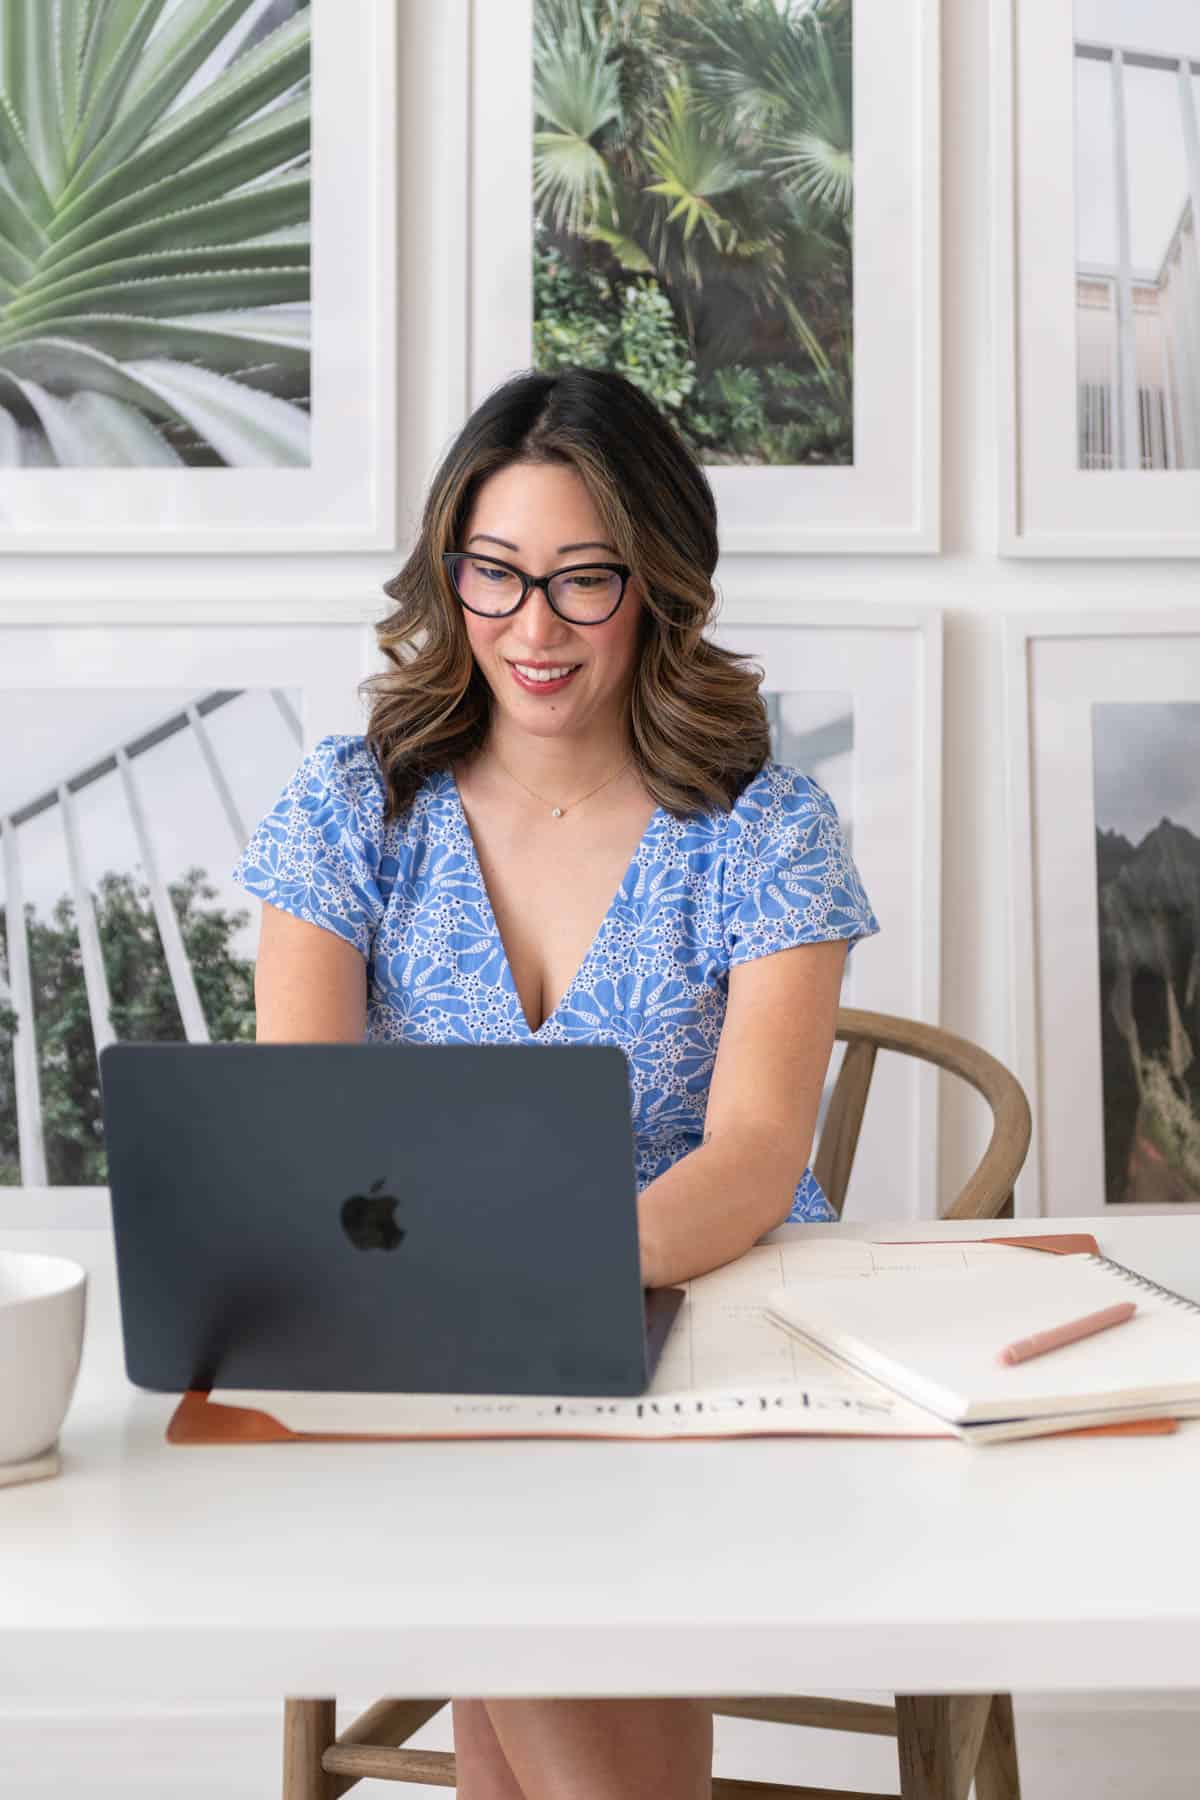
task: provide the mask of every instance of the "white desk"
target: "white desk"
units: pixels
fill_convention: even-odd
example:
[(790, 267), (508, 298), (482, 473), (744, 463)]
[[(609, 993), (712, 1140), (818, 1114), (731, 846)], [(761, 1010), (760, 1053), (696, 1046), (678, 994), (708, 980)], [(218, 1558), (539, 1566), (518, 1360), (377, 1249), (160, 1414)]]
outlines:
[[(168, 1447), (162, 1435), (174, 1401), (130, 1388), (122, 1371), (108, 1236), (103, 1231), (0, 1232), (3, 1247), (59, 1249), (92, 1270), (85, 1369), (63, 1434), (60, 1478), (0, 1492), (0, 1699), (38, 1704), (66, 1692), (95, 1702), (265, 1699), (291, 1694), (755, 1694), (856, 1689), (963, 1692), (1200, 1688), (1200, 1420), (1165, 1438), (1046, 1440), (972, 1449), (952, 1441), (761, 1440), (650, 1444), (590, 1442)], [(874, 1237), (979, 1236), (1002, 1230), (1093, 1230), (1106, 1252), (1200, 1299), (1200, 1218), (1154, 1217), (988, 1225), (802, 1226), (783, 1229)]]

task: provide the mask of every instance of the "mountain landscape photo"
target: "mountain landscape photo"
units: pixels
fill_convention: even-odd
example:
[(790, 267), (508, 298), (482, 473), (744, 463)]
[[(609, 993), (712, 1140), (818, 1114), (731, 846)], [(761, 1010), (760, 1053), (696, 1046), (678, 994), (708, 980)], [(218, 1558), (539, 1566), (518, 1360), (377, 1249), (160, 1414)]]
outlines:
[(1106, 1204), (1161, 1206), (1200, 1202), (1200, 702), (1157, 700), (1096, 703), (1092, 715)]
[(1200, 906), (1200, 836), (1164, 817), (1136, 846), (1116, 830), (1096, 830), (1100, 928), (1101, 1041), (1104, 1101), (1106, 1203), (1117, 1204), (1200, 1201)]

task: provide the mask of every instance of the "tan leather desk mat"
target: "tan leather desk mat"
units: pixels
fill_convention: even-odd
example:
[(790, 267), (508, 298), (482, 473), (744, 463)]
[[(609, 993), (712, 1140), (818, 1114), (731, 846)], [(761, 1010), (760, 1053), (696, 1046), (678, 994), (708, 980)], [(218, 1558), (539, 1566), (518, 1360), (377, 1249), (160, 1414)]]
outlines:
[[(409, 1434), (304, 1432), (292, 1430), (264, 1411), (211, 1402), (205, 1390), (189, 1390), (182, 1396), (166, 1430), (167, 1441), (177, 1445), (204, 1445), (276, 1442), (337, 1442), (430, 1441), (431, 1433), (416, 1440)], [(1006, 1236), (969, 1241), (1005, 1244), (1057, 1254), (1100, 1254), (1098, 1243), (1091, 1234)], [(1167, 1417), (1080, 1428), (1044, 1436), (1122, 1436), (1167, 1435), (1177, 1431), (1177, 1420)], [(614, 1433), (541, 1434), (540, 1442), (551, 1436), (568, 1441), (623, 1441)], [(678, 1442), (682, 1441), (711, 1442), (718, 1433), (688, 1439), (666, 1438), (639, 1441)], [(929, 1243), (925, 1240), (885, 1240), (890, 1243)], [(460, 1441), (470, 1433), (456, 1433), (451, 1441)], [(929, 1438), (914, 1438), (906, 1441), (929, 1442)], [(512, 1441), (494, 1436), (490, 1441)], [(957, 1438), (947, 1437), (945, 1442), (958, 1442)]]

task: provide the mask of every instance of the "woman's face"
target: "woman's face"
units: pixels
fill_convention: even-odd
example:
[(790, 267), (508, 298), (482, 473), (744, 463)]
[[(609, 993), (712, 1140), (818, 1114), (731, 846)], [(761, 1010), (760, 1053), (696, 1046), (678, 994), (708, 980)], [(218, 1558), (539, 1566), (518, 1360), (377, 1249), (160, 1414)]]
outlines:
[[(493, 620), (462, 608), (472, 652), (505, 719), (522, 731), (543, 737), (574, 736), (609, 728), (623, 735), (636, 661), (641, 598), (632, 577), (616, 612), (602, 624), (578, 626), (555, 614), (543, 590), (531, 589), (519, 611)], [(496, 557), (530, 575), (543, 576), (573, 565), (621, 560), (579, 475), (567, 465), (514, 463), (490, 476), (480, 488), (456, 549)], [(571, 669), (568, 680), (537, 683), (523, 671)]]

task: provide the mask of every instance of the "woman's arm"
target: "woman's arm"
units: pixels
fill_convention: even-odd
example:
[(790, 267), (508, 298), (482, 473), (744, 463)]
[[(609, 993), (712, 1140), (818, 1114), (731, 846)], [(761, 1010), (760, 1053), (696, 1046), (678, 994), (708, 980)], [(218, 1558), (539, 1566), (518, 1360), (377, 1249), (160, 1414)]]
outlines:
[(810, 1156), (823, 1085), (832, 1049), (847, 942), (837, 940), (799, 945), (731, 968), (727, 1008), (711, 1083), (702, 1145), (645, 1187), (638, 1201), (643, 1281), (648, 1286), (670, 1285), (734, 1259), (786, 1218)]
[(360, 951), (329, 929), (303, 921), (264, 901), (255, 980), (257, 1042), (316, 1042), (363, 1041), (366, 1028), (366, 963)]

